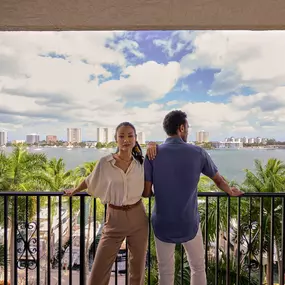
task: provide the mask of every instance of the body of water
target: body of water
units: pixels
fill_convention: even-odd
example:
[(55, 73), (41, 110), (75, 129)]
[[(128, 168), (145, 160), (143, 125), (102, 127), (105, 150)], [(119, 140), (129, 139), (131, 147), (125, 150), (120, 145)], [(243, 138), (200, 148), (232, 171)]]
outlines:
[[(209, 150), (208, 152), (218, 167), (221, 174), (230, 180), (235, 180), (239, 182), (242, 182), (244, 178), (244, 169), (247, 168), (254, 171), (254, 160), (259, 159), (265, 163), (270, 158), (276, 158), (285, 161), (285, 149), (266, 150), (264, 149), (248, 149), (230, 150)], [(72, 169), (85, 162), (95, 161), (108, 154), (115, 151), (115, 149), (74, 148), (69, 150), (66, 148), (43, 148), (40, 150), (36, 150), (31, 147), (30, 151), (46, 154), (48, 158), (63, 158), (66, 165), (66, 169)], [(13, 148), (4, 148), (4, 152), (11, 152)]]

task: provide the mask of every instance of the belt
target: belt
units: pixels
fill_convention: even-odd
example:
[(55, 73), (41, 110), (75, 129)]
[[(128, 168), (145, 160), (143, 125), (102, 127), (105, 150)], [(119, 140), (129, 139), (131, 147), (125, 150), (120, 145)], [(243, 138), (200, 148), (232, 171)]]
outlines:
[(139, 205), (141, 202), (141, 200), (140, 200), (134, 204), (130, 205), (117, 206), (112, 204), (107, 205), (109, 206), (109, 207), (117, 210), (121, 210), (126, 211), (130, 210), (135, 207)]

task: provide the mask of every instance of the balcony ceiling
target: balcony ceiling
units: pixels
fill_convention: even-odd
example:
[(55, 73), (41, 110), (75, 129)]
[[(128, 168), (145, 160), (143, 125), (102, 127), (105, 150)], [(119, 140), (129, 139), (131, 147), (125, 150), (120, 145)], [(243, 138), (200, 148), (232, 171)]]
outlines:
[(55, 1), (49, 0), (0, 0), (0, 30), (139, 30), (148, 29), (152, 30), (161, 29), (245, 29), (260, 30), (267, 29), (271, 30), (278, 29), (285, 29), (285, 0), (279, 0), (163, 0), (95, 0), (91, 1), (83, 0), (59, 0)]

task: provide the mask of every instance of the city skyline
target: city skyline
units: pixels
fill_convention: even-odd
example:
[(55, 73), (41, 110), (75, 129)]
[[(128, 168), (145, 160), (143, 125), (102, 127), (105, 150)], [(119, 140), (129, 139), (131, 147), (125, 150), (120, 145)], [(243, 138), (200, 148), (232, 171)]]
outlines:
[(195, 140), (196, 131), (204, 129), (210, 132), (212, 140), (221, 140), (232, 135), (236, 137), (246, 136), (251, 137), (261, 136), (285, 141), (285, 136), (282, 130), (285, 119), (285, 71), (283, 67), (285, 42), (285, 31), (150, 31), (128, 32), (0, 32), (1, 47), (0, 54), (0, 128), (8, 131), (10, 140), (24, 139), (27, 133), (54, 134), (60, 139), (65, 139), (64, 132), (69, 125), (82, 129), (82, 140), (95, 140), (97, 127), (106, 125), (114, 127), (124, 121), (130, 121), (139, 130), (143, 130), (149, 140), (163, 140), (165, 136), (162, 126), (163, 117), (172, 109), (181, 109), (187, 113), (191, 129), (189, 140)]
[[(67, 135), (66, 139), (61, 139), (56, 136), (51, 134), (47, 135), (43, 135), (36, 133), (25, 135), (26, 139), (22, 139), (14, 140), (9, 139), (9, 133), (5, 130), (0, 131), (0, 143), (4, 141), (7, 143), (8, 142), (20, 143), (27, 142), (31, 139), (34, 142), (28, 142), (31, 144), (40, 142), (45, 141), (50, 144), (60, 141), (71, 143), (92, 142), (96, 142), (107, 143), (115, 141), (114, 137), (115, 129), (108, 127), (98, 127), (97, 130), (97, 139), (85, 140), (81, 139), (82, 134), (82, 130), (77, 128), (67, 128)], [(255, 137), (250, 137), (246, 136), (236, 137), (232, 136), (219, 140), (210, 140), (210, 133), (204, 130), (201, 130), (196, 133), (195, 139), (189, 139), (188, 137), (188, 142), (196, 142), (200, 143), (215, 142), (240, 142), (252, 144), (254, 143), (265, 144), (270, 139), (276, 140), (274, 138), (267, 138), (259, 136)], [(153, 140), (146, 139), (145, 132), (139, 131), (137, 134), (137, 141), (142, 145)], [(100, 134), (100, 129), (105, 132)], [(73, 140), (68, 138), (73, 136)], [(163, 139), (157, 141), (163, 141), (167, 138)], [(69, 135), (70, 132), (74, 134)], [(4, 143), (1, 144), (4, 145)]]

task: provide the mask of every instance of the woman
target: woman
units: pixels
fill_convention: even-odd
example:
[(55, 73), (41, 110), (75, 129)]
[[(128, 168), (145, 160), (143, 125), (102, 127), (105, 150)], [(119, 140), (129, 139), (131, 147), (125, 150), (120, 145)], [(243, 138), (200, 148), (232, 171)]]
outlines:
[(119, 125), (116, 129), (115, 138), (118, 145), (118, 149), (117, 153), (108, 155), (100, 159), (94, 170), (79, 186), (74, 189), (69, 189), (65, 191), (66, 195), (71, 196), (85, 189), (90, 195), (100, 199), (103, 204), (107, 204), (107, 214), (101, 237), (96, 253), (89, 280), (89, 285), (108, 285), (110, 278), (112, 267), (122, 243), (126, 237), (130, 254), (129, 285), (144, 285), (145, 260), (147, 251), (148, 231), (148, 221), (143, 203), (141, 199), (144, 188), (144, 179), (143, 158), (141, 149), (136, 139), (137, 137), (135, 127), (127, 121)]

